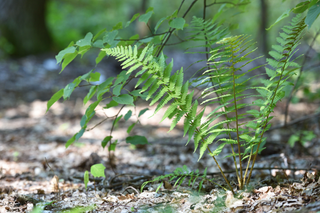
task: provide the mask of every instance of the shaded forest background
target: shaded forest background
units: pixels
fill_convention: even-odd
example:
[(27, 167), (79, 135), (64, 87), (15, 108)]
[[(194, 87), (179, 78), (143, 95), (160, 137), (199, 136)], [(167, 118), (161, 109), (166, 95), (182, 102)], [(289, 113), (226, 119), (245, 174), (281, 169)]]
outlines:
[[(133, 1), (121, 0), (114, 1), (88, 0), (35, 0), (31, 1), (17, 0), (0, 0), (0, 54), (1, 58), (8, 56), (20, 57), (32, 54), (40, 54), (46, 52), (51, 52), (56, 53), (67, 46), (72, 41), (76, 41), (84, 37), (87, 32), (91, 32), (94, 34), (105, 28), (110, 31), (113, 26), (121, 22), (124, 24), (136, 13), (144, 13), (148, 7), (154, 7), (155, 12), (149, 24), (152, 28), (161, 17), (171, 14), (175, 8), (179, 7), (180, 1), (159, 1), (137, 0)], [(268, 49), (275, 41), (276, 36), (283, 23), (278, 24), (269, 31), (265, 30), (285, 11), (300, 2), (299, 0), (285, 1), (257, 0), (236, 8), (230, 8), (226, 13), (222, 15), (222, 20), (229, 28), (233, 34), (251, 34), (253, 39), (259, 41), (260, 53), (267, 55)], [(123, 37), (138, 33), (141, 37), (149, 34), (148, 30), (144, 23), (137, 22), (125, 30)], [(218, 6), (212, 7), (207, 12), (208, 17), (212, 16), (218, 12), (220, 5), (226, 2), (213, 1)], [(201, 15), (202, 2), (200, 0), (192, 9), (190, 14)], [(308, 32), (311, 38), (315, 31), (319, 23), (315, 23), (313, 28)], [(192, 16), (187, 16), (186, 21), (191, 20)], [(183, 44), (178, 47), (170, 47), (173, 48), (184, 48)]]

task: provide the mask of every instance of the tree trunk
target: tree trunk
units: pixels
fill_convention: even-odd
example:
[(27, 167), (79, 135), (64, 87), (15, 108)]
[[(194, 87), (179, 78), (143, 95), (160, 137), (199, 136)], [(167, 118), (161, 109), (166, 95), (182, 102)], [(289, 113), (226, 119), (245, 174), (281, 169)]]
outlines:
[(50, 34), (47, 28), (45, 19), (46, 11), (47, 0), (0, 0), (0, 32), (1, 36), (5, 37), (7, 41), (11, 43), (14, 47), (13, 56), (23, 56), (31, 54), (36, 54), (48, 51), (51, 47), (52, 41)]

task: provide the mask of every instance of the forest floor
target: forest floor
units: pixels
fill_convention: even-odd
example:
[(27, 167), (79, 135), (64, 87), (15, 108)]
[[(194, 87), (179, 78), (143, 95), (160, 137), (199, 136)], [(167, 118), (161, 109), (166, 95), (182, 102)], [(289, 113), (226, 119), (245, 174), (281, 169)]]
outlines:
[[(101, 147), (101, 141), (110, 134), (112, 120), (108, 119), (100, 125), (94, 126), (105, 119), (105, 113), (111, 116), (117, 113), (117, 109), (105, 111), (100, 107), (88, 127), (92, 130), (85, 132), (81, 139), (66, 149), (65, 144), (80, 128), (80, 120), (85, 111), (80, 98), (84, 96), (82, 90), (75, 93), (75, 98), (68, 101), (58, 102), (46, 113), (46, 102), (53, 94), (52, 87), (63, 87), (80, 73), (75, 71), (71, 76), (54, 77), (58, 72), (40, 72), (39, 67), (44, 67), (44, 63), (28, 58), (18, 62), (0, 63), (0, 68), (9, 72), (0, 72), (0, 93), (1, 97), (0, 106), (0, 212), (146, 212), (316, 212), (320, 211), (320, 181), (319, 177), (320, 131), (320, 114), (315, 112), (320, 104), (303, 102), (290, 106), (289, 123), (288, 127), (283, 127), (283, 114), (285, 107), (285, 100), (279, 104), (275, 111), (276, 118), (272, 129), (266, 133), (267, 141), (267, 149), (263, 151), (257, 160), (250, 187), (243, 191), (237, 190), (233, 163), (226, 156), (230, 153), (230, 149), (224, 149), (218, 160), (235, 190), (236, 196), (209, 182), (204, 182), (201, 191), (199, 192), (200, 177), (191, 187), (186, 180), (180, 187), (174, 186), (175, 180), (166, 180), (160, 190), (156, 192), (159, 182), (149, 184), (141, 191), (142, 183), (158, 176), (173, 172), (176, 168), (186, 166), (191, 171), (199, 170), (201, 174), (207, 167), (207, 175), (220, 185), (227, 187), (211, 157), (206, 155), (198, 161), (199, 153), (194, 151), (193, 141), (186, 145), (187, 139), (183, 137), (183, 125), (178, 124), (177, 128), (169, 132), (171, 122), (167, 120), (159, 124), (162, 112), (150, 119), (154, 109), (143, 102), (138, 104), (136, 108), (123, 108), (123, 114), (132, 109), (136, 116), (141, 109), (150, 108), (140, 119), (140, 124), (135, 127), (132, 133), (145, 136), (151, 144), (135, 146), (125, 143), (127, 135), (126, 128), (136, 121), (135, 116), (127, 121), (121, 121), (113, 131), (113, 139), (119, 142), (113, 155)], [(105, 164), (105, 178), (95, 178), (91, 177), (86, 191), (83, 181), (83, 173), (96, 163)], [(298, 142), (292, 148), (288, 143), (290, 136), (300, 131), (313, 131), (315, 138), (305, 141), (304, 145)], [(37, 205), (42, 210), (34, 210)], [(213, 143), (212, 150), (217, 146)]]

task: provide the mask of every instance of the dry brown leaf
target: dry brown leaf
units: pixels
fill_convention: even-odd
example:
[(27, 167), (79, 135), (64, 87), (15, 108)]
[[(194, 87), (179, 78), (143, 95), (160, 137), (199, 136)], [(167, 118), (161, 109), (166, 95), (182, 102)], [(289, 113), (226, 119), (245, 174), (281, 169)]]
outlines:
[(59, 179), (57, 175), (53, 175), (55, 176), (51, 179), (52, 190), (55, 192), (59, 192)]
[(171, 184), (169, 182), (165, 181), (163, 181), (164, 185), (164, 188), (169, 190), (173, 188)]
[(135, 197), (134, 193), (130, 194), (118, 196), (118, 199), (121, 200), (134, 199)]

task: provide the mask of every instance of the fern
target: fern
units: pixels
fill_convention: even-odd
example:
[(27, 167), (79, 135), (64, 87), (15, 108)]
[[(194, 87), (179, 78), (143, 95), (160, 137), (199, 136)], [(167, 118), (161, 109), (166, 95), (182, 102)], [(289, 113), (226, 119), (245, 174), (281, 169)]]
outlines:
[[(149, 102), (150, 106), (157, 104), (154, 114), (158, 113), (165, 105), (169, 104), (161, 119), (172, 119), (170, 130), (176, 127), (179, 121), (183, 120), (183, 135), (188, 137), (187, 144), (193, 139), (194, 151), (199, 151), (199, 161), (207, 151), (215, 162), (227, 184), (229, 189), (233, 192), (233, 188), (221, 168), (216, 158), (226, 146), (231, 146), (231, 152), (227, 157), (232, 157), (238, 180), (238, 185), (240, 189), (249, 184), (257, 155), (263, 150), (266, 139), (263, 134), (270, 128), (271, 114), (278, 101), (285, 97), (284, 88), (290, 84), (288, 81), (294, 73), (294, 69), (299, 66), (294, 55), (306, 25), (305, 20), (299, 15), (294, 18), (290, 26), (285, 26), (277, 39), (278, 44), (273, 46), (270, 54), (271, 58), (267, 59), (268, 66), (264, 68), (268, 79), (261, 79), (261, 84), (257, 85), (252, 81), (261, 76), (252, 72), (263, 65), (245, 71), (246, 65), (258, 58), (249, 58), (256, 49), (247, 35), (227, 36), (227, 30), (212, 20), (207, 21), (201, 18), (193, 17), (189, 30), (190, 34), (189, 40), (196, 42), (197, 51), (187, 53), (201, 53), (206, 55), (205, 59), (196, 62), (205, 62), (206, 66), (197, 71), (199, 75), (185, 81), (183, 68), (172, 73), (173, 61), (166, 65), (166, 57), (161, 51), (175, 28), (183, 29), (185, 19), (181, 22), (170, 22), (177, 17), (177, 12), (156, 24), (158, 28), (165, 19), (169, 20), (170, 29), (163, 35), (153, 36), (160, 40), (160, 44), (154, 41), (145, 46), (141, 46), (142, 42), (138, 38), (134, 46), (132, 40), (117, 42), (115, 36), (118, 32), (112, 31), (107, 33), (103, 39), (98, 41), (104, 46), (96, 60), (98, 64), (105, 55), (115, 57), (121, 64), (123, 71), (115, 78), (109, 78), (100, 85), (93, 85), (84, 99), (84, 105), (96, 95), (97, 100), (90, 105), (81, 120), (81, 130), (68, 141), (66, 146), (79, 139), (87, 128), (87, 124), (93, 116), (97, 105), (105, 99), (112, 99), (106, 108), (121, 104), (122, 108), (114, 117), (113, 127), (123, 116), (119, 114), (125, 105), (133, 105), (138, 98), (142, 98)], [(177, 179), (175, 184), (180, 185), (188, 177), (194, 183), (197, 178), (202, 178), (199, 189), (206, 178), (205, 174), (201, 176), (198, 172), (194, 173), (183, 167), (168, 175), (158, 177), (151, 181), (145, 183), (142, 188), (148, 183), (163, 180), (164, 178)], [(84, 80), (90, 83), (90, 79), (98, 75), (90, 71), (56, 93), (48, 103), (48, 109), (61, 97), (68, 98), (76, 87)], [(69, 47), (59, 53), (57, 57), (58, 62), (63, 62), (63, 69), (78, 53), (82, 55), (92, 46), (88, 45), (84, 47), (71, 43)], [(137, 78), (134, 90), (121, 93), (125, 85), (129, 83), (133, 78)], [(86, 43), (93, 45), (97, 38), (92, 39), (92, 33), (85, 37)], [(203, 116), (208, 106), (216, 106), (208, 115)], [(112, 129), (106, 141), (112, 144)], [(132, 113), (125, 114), (124, 119), (128, 120)], [(211, 151), (213, 143), (217, 143), (217, 148)], [(135, 125), (131, 125), (128, 129), (129, 133)], [(195, 89), (200, 89), (200, 95)], [(140, 111), (139, 116), (145, 112)], [(218, 136), (228, 135), (224, 138)]]

